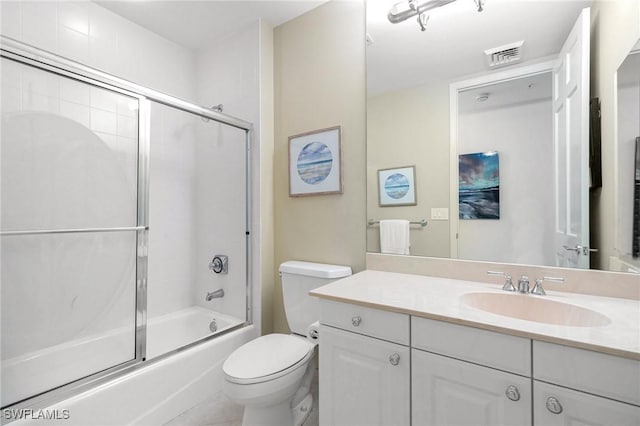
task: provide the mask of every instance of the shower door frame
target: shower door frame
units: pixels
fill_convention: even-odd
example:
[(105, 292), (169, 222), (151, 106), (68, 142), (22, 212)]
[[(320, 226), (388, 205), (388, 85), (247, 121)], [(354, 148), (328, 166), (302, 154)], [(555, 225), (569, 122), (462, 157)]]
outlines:
[[(136, 231), (136, 274), (135, 355), (133, 359), (3, 407), (1, 409), (37, 409), (76, 395), (96, 386), (118, 378), (215, 337), (238, 329), (253, 324), (252, 275), (252, 240), (251, 219), (252, 215), (251, 152), (253, 133), (253, 123), (199, 106), (184, 100), (131, 82), (31, 46), (5, 36), (0, 36), (0, 57), (28, 66), (128, 96), (137, 99), (139, 104), (138, 117), (137, 211), (136, 226), (123, 228), (96, 228), (35, 231), (4, 231), (2, 235), (84, 232)], [(218, 333), (207, 336), (147, 361), (146, 357), (147, 323), (147, 296), (149, 221), (149, 179), (151, 101), (245, 131), (246, 202), (245, 207), (245, 271), (246, 311), (245, 322)], [(1, 424), (8, 423), (3, 417)]]

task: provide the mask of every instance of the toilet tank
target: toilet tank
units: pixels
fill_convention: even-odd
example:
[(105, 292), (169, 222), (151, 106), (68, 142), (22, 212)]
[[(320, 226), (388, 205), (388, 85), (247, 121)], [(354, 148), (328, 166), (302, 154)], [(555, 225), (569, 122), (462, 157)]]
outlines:
[(305, 335), (307, 327), (314, 322), (319, 320), (319, 304), (317, 298), (307, 295), (311, 290), (352, 274), (351, 268), (347, 266), (315, 263), (298, 261), (288, 261), (281, 264), (279, 269), (281, 278), (285, 312), (289, 327), (294, 334)]

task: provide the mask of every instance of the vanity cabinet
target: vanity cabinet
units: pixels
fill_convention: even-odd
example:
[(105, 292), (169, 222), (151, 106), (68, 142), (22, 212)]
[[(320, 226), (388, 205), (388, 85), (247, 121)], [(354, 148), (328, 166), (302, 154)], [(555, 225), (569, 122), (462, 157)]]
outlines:
[(411, 322), (412, 370), (412, 424), (416, 426), (431, 425), (435, 426), (444, 425), (531, 425), (531, 387), (530, 368), (531, 340), (413, 316)]
[[(408, 346), (409, 316), (337, 303), (322, 307), (320, 334), (321, 338), (320, 359), (320, 386), (319, 401), (321, 425), (342, 426), (410, 425), (410, 350)], [(384, 336), (387, 340), (370, 335)]]
[(547, 426), (584, 424), (595, 425), (640, 426), (640, 361), (461, 325), (321, 299), (320, 355), (320, 425), (398, 425), (492, 425)]
[(412, 348), (412, 424), (416, 426), (431, 425), (435, 426), (446, 425), (505, 425), (531, 425), (531, 379), (513, 374), (418, 350)]

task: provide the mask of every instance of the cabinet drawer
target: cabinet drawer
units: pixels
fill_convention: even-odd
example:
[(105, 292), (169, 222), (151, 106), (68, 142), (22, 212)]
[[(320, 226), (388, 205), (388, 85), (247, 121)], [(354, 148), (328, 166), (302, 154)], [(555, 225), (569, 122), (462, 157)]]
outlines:
[(544, 342), (533, 341), (533, 377), (536, 379), (611, 398), (631, 404), (640, 405), (640, 361), (633, 360), (596, 352)]
[(320, 322), (323, 324), (366, 335), (405, 345), (409, 345), (409, 315), (378, 310), (357, 305), (325, 300), (320, 301)]
[(578, 425), (603, 426), (638, 426), (640, 422), (640, 407), (585, 393), (539, 382), (534, 380), (533, 413), (537, 425), (553, 426)]
[(448, 356), (510, 372), (531, 377), (531, 340), (524, 338), (511, 336), (485, 330), (443, 322), (424, 318), (412, 317), (412, 347)]

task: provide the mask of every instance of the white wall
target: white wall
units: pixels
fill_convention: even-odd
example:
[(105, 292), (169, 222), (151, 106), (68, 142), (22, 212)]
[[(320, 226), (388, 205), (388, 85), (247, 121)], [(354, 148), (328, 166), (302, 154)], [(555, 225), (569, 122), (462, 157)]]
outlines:
[(476, 219), (478, 220), (459, 220), (459, 257), (463, 259), (546, 265), (554, 264), (553, 237), (554, 222), (553, 215), (553, 166), (553, 148), (551, 102), (550, 98), (544, 101), (533, 102), (459, 115), (459, 143), (458, 150), (459, 154), (493, 151), (498, 151), (500, 164), (500, 220)]

